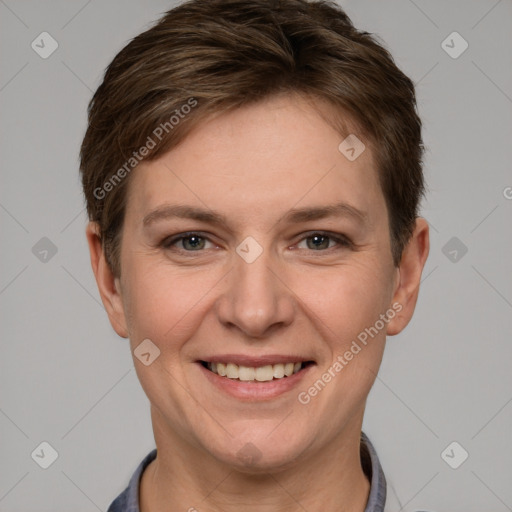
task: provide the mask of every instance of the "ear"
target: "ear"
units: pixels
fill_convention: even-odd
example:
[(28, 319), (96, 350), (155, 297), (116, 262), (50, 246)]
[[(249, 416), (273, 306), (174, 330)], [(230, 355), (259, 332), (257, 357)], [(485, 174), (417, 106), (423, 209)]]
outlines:
[(86, 235), (90, 252), (91, 264), (102, 301), (109, 318), (111, 324), (116, 333), (123, 338), (128, 338), (128, 332), (120, 287), (120, 283), (119, 279), (115, 277), (106, 260), (100, 238), (99, 233), (99, 225), (95, 222), (89, 222), (86, 229)]
[[(387, 335), (395, 335), (401, 332), (407, 325), (413, 316), (419, 292), (422, 271), (429, 253), (429, 227), (427, 221), (423, 218), (417, 218), (414, 231), (408, 243), (404, 249), (399, 267), (397, 270), (397, 280), (393, 297), (393, 304), (397, 304), (396, 310), (397, 312), (396, 316), (388, 323), (387, 330)], [(399, 303), (401, 309), (397, 308)]]

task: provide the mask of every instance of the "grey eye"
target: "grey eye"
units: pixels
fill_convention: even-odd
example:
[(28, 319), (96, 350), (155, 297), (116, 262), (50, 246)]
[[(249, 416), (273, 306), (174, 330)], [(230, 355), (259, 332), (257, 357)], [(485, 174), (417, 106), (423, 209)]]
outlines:
[(182, 238), (181, 241), (183, 248), (187, 250), (196, 250), (203, 249), (207, 240), (197, 235), (191, 235)]
[[(306, 239), (308, 247), (309, 248), (315, 250), (321, 249), (325, 249), (329, 248), (330, 237), (326, 235), (323, 235), (318, 234), (311, 236)], [(311, 243), (308, 242), (311, 241)]]

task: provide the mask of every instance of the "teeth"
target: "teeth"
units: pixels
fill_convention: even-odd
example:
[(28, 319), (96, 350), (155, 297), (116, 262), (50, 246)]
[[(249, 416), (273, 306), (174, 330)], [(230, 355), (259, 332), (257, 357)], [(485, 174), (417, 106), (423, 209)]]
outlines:
[(220, 376), (232, 379), (238, 379), (241, 381), (256, 381), (263, 382), (290, 376), (299, 371), (304, 365), (300, 362), (295, 363), (292, 362), (284, 364), (280, 363), (273, 365), (267, 365), (259, 367), (248, 367), (231, 363), (207, 363), (208, 369)]
[(226, 364), (226, 377), (234, 379), (238, 379), (239, 375), (239, 366), (231, 363)]
[(284, 377), (285, 373), (283, 364), (275, 364), (277, 365), (273, 365), (273, 377), (276, 378), (280, 378)]
[(255, 379), (255, 372), (256, 374), (255, 368), (247, 367), (243, 366), (239, 366), (238, 369), (238, 376), (239, 380), (244, 381), (251, 381)]
[[(216, 373), (217, 373), (221, 376), (226, 376), (226, 365), (223, 363), (217, 363)], [(212, 366), (211, 370), (215, 373), (215, 371)], [(213, 362), (212, 365), (213, 367)]]
[(255, 380), (263, 382), (264, 381), (270, 381), (272, 380), (274, 375), (272, 374), (274, 373), (272, 365), (267, 365), (265, 366), (256, 368), (255, 373)]

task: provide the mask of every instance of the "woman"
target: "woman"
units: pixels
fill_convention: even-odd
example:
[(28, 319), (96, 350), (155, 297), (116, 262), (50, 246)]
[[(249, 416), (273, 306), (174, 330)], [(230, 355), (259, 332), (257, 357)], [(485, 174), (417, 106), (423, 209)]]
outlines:
[(114, 330), (130, 342), (137, 374), (150, 403), (156, 447), (142, 462), (125, 491), (110, 505), (109, 512), (177, 510), (202, 511), (398, 511), (392, 489), (388, 487), (374, 448), (361, 430), (366, 399), (378, 372), (387, 336), (401, 332), (412, 317), (429, 248), (428, 224), (417, 215), (423, 191), (421, 123), (417, 115), (413, 83), (396, 67), (389, 53), (368, 34), (356, 30), (342, 9), (328, 2), (243, 0), (192, 0), (168, 12), (155, 26), (135, 38), (113, 60), (89, 107), (89, 125), (81, 149), (81, 172), (90, 221), (87, 230), (92, 265), (103, 302)]

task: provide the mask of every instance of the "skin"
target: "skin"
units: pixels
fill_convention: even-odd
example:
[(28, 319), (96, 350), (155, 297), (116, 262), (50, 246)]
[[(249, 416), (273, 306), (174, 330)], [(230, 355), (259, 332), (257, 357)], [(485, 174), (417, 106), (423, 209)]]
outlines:
[[(140, 503), (142, 512), (173, 510), (224, 511), (364, 511), (370, 486), (360, 464), (359, 441), (366, 399), (380, 366), (387, 335), (399, 334), (412, 317), (418, 295), (421, 274), (429, 251), (428, 223), (420, 217), (398, 267), (393, 266), (386, 206), (369, 147), (352, 163), (337, 149), (343, 138), (318, 112), (327, 106), (288, 94), (206, 120), (174, 149), (157, 160), (141, 164), (132, 172), (121, 246), (121, 276), (116, 279), (105, 260), (95, 223), (86, 228), (92, 265), (104, 305), (116, 333), (130, 339), (132, 352), (147, 337), (160, 349), (160, 356), (147, 367), (134, 357), (136, 372), (151, 404), (151, 413), (158, 456), (142, 475)], [(295, 355), (314, 362), (294, 389), (268, 400), (240, 400), (212, 385), (196, 362), (213, 354)], [(308, 390), (360, 334), (396, 303), (401, 309), (307, 405), (297, 401), (298, 393)], [(164, 204), (184, 204), (221, 213), (226, 219), (226, 226), (182, 218), (163, 218), (144, 226), (143, 218)], [(289, 223), (281, 218), (292, 209), (324, 206), (342, 201), (364, 212), (365, 221), (349, 215)], [(235, 252), (238, 245), (250, 235), (264, 250), (254, 262), (248, 263)], [(159, 242), (186, 231), (198, 231), (204, 239), (189, 239), (163, 247)], [(312, 238), (317, 231), (348, 238), (348, 246), (330, 238)], [(257, 456), (245, 461), (237, 454), (250, 442)]]

